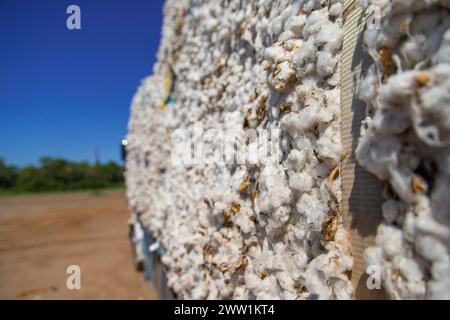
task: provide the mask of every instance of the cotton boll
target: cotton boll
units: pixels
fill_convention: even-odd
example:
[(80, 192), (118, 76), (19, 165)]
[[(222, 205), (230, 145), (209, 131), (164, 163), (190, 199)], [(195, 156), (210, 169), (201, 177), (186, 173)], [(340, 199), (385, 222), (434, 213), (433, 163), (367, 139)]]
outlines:
[(332, 16), (336, 17), (340, 15), (342, 10), (342, 4), (341, 2), (337, 2), (337, 3), (332, 4), (329, 11), (329, 15)]
[(399, 134), (405, 131), (411, 125), (410, 120), (407, 114), (397, 109), (387, 110), (382, 113), (377, 113), (374, 117), (372, 121), (372, 125), (375, 130), (381, 131), (387, 134)]
[[(307, 38), (313, 34), (317, 34), (320, 32), (323, 25), (329, 24), (329, 22), (327, 16), (323, 14), (324, 13), (319, 10), (317, 10), (312, 12), (308, 15), (304, 29), (303, 35), (306, 39)], [(307, 5), (304, 6), (304, 11), (308, 10), (307, 12), (315, 6), (314, 2), (313, 1), (309, 1)], [(308, 4), (312, 6), (308, 9)], [(318, 1), (316, 4), (319, 5)]]
[(342, 154), (342, 146), (338, 137), (334, 136), (332, 130), (329, 128), (327, 128), (324, 133), (317, 141), (317, 148), (318, 154), (320, 158), (334, 164), (338, 163), (340, 159), (340, 155)]
[(279, 227), (285, 224), (289, 221), (290, 215), (290, 208), (286, 207), (287, 206), (283, 206), (278, 208), (273, 212), (272, 217), (276, 224), (275, 223), (275, 227)]
[(322, 224), (326, 215), (327, 210), (324, 205), (318, 200), (307, 193), (304, 193), (298, 201), (296, 206), (299, 213), (304, 215), (306, 217), (308, 224), (312, 224), (311, 225), (312, 230), (316, 231), (320, 231), (322, 228)]
[(376, 87), (378, 80), (374, 66), (368, 68), (366, 76), (359, 82), (359, 86), (358, 91), (360, 99), (364, 101), (368, 104), (371, 104), (374, 100), (376, 96), (377, 92)]
[(279, 285), (283, 289), (285, 297), (290, 297), (295, 296), (295, 284), (293, 280), (289, 275), (288, 273), (283, 271), (275, 272), (275, 276)]
[(415, 234), (415, 217), (413, 212), (410, 211), (406, 213), (404, 218), (403, 221), (403, 231), (405, 239), (407, 239), (409, 241), (413, 241)]
[(298, 52), (301, 47), (303, 43), (303, 40), (295, 39), (288, 39), (284, 44), (284, 46), (285, 50), (289, 51), (288, 56), (289, 54), (289, 60), (292, 62), (293, 59), (295, 54)]
[(286, 161), (288, 169), (292, 171), (296, 171), (298, 172), (302, 170), (307, 160), (307, 154), (305, 150), (298, 151), (297, 149), (293, 149), (289, 154)]
[[(293, 264), (293, 268), (297, 271), (298, 270), (302, 270), (306, 267), (308, 262), (308, 258), (305, 252), (304, 251), (300, 251), (298, 254), (294, 254), (290, 260), (292, 260)], [(301, 276), (301, 272), (298, 272), (297, 277), (297, 278)]]
[(296, 173), (290, 174), (289, 179), (289, 187), (299, 192), (307, 192), (311, 190), (313, 183), (312, 177), (309, 174), (301, 172), (302, 173)]
[(383, 252), (381, 248), (382, 247), (370, 247), (364, 250), (364, 259), (365, 269), (367, 270), (369, 267), (374, 266), (378, 268), (380, 268), (382, 264), (383, 258)]
[(260, 289), (262, 294), (271, 292), (270, 296), (269, 294), (270, 299), (279, 299), (278, 292), (277, 292), (272, 289), (277, 288), (277, 280), (274, 275), (270, 274), (263, 279), (260, 279), (260, 284), (261, 282), (259, 289)]
[(399, 140), (394, 137), (388, 137), (382, 141), (372, 141), (370, 136), (367, 134), (360, 137), (355, 153), (359, 163), (368, 169), (380, 179), (385, 181), (390, 176), (389, 167), (395, 166), (397, 162), (397, 156), (401, 146)]
[(291, 69), (291, 68), (288, 62), (286, 60), (278, 65), (280, 69), (280, 71), (277, 75), (276, 78), (282, 81), (287, 82), (295, 73), (295, 71)]
[(256, 273), (249, 271), (251, 269), (247, 268), (248, 271), (245, 272), (245, 282), (248, 289), (252, 291), (256, 291), (258, 289), (260, 280), (259, 276)]
[(324, 264), (326, 264), (327, 258), (324, 254), (311, 261), (305, 273), (305, 286), (307, 287), (308, 291), (313, 299), (317, 299), (324, 300), (330, 299), (332, 296), (332, 292), (330, 288), (323, 283), (323, 279), (326, 277), (321, 270)]
[[(396, 298), (399, 299), (399, 297), (403, 297), (405, 299), (425, 299), (426, 288), (424, 282), (406, 282), (398, 280), (392, 287), (396, 290)], [(394, 278), (397, 277), (395, 273)]]
[(296, 113), (292, 112), (282, 119), (280, 124), (282, 129), (288, 131), (291, 136), (292, 137), (296, 137), (298, 132), (300, 131), (299, 128), (299, 123), (302, 121), (298, 113)]
[(282, 32), (283, 26), (283, 18), (282, 16), (278, 16), (273, 20), (272, 27), (272, 34), (274, 38), (277, 38), (280, 33)]
[(382, 245), (383, 252), (386, 256), (391, 257), (402, 254), (403, 252), (403, 236), (401, 230), (391, 226), (382, 224), (378, 227), (376, 239), (376, 243)]
[(413, 66), (424, 59), (425, 57), (425, 52), (422, 51), (421, 48), (426, 39), (424, 35), (416, 35), (409, 40), (404, 43), (400, 49), (400, 53), (404, 59), (405, 59), (408, 64), (408, 66)]
[(301, 37), (302, 32), (306, 21), (306, 16), (304, 15), (301, 15), (297, 16), (293, 16), (288, 20), (287, 25), (290, 29), (295, 35), (297, 37)]
[(416, 196), (411, 188), (412, 180), (411, 174), (407, 171), (396, 169), (392, 166), (389, 171), (390, 171), (389, 176), (390, 174), (391, 182), (392, 186), (397, 189), (398, 194), (401, 199), (408, 202), (412, 201)]
[(338, 277), (340, 278), (335, 278), (333, 281), (333, 292), (336, 299), (341, 300), (351, 300), (352, 298), (352, 286), (350, 281), (344, 277)]
[(327, 51), (324, 51), (320, 52), (317, 58), (317, 74), (321, 77), (326, 77), (332, 75), (337, 63), (337, 59), (332, 58), (332, 54)]
[(285, 91), (285, 90), (288, 86), (290, 84), (294, 81), (296, 77), (294, 69), (291, 68), (291, 64), (286, 61), (284, 61), (278, 64), (277, 64), (274, 75), (272, 78), (272, 83), (276, 90), (279, 91)]
[(305, 225), (303, 223), (302, 225), (298, 224), (292, 228), (292, 237), (297, 240), (304, 240), (307, 234), (307, 229)]
[(237, 226), (239, 226), (243, 233), (247, 233), (245, 234), (251, 233), (255, 231), (255, 224), (249, 217), (249, 215), (245, 214), (239, 214), (234, 221)]
[(388, 85), (384, 86), (380, 89), (380, 98), (385, 101), (393, 104), (397, 104), (407, 102), (413, 92), (413, 78), (412, 80), (413, 72), (406, 72), (397, 75), (393, 75), (388, 81)]
[(269, 60), (274, 62), (278, 63), (284, 60), (285, 56), (285, 52), (283, 48), (279, 45), (277, 45), (265, 49), (264, 53), (264, 57)]
[(269, 190), (270, 194), (271, 210), (275, 210), (282, 206), (283, 205), (289, 205), (292, 200), (292, 194), (289, 188), (279, 186)]
[(300, 191), (301, 185), (301, 178), (299, 174), (294, 172), (290, 174), (289, 175), (289, 188), (293, 189), (295, 191)]
[(295, 38), (295, 33), (293, 31), (289, 30), (284, 30), (286, 31), (282, 32), (278, 38), (278, 41), (285, 42), (291, 39)]
[(417, 282), (421, 282), (423, 278), (424, 274), (423, 270), (423, 266), (419, 265), (418, 261), (399, 256), (397, 259), (394, 259), (394, 263), (395, 267), (399, 270), (401, 274), (407, 281), (412, 282), (416, 281)]
[(311, 37), (309, 40), (304, 43), (300, 50), (300, 52), (297, 58), (296, 62), (298, 66), (302, 66), (307, 64), (309, 62), (314, 62), (316, 58), (317, 49), (314, 43), (314, 39)]
[(442, 243), (430, 236), (418, 236), (415, 242), (418, 253), (425, 258), (431, 261), (438, 261), (441, 257), (445, 257), (447, 252), (446, 247)]
[[(319, 33), (317, 36), (317, 40), (316, 44), (319, 46), (324, 45), (324, 48), (330, 50), (330, 52), (334, 54), (335, 52), (341, 48), (343, 37), (343, 30), (339, 28), (338, 24), (331, 23), (327, 23), (322, 25)], [(328, 51), (322, 51), (323, 53)]]
[(309, 135), (305, 133), (296, 136), (294, 140), (294, 145), (295, 149), (301, 150), (305, 152), (311, 165), (315, 165), (315, 158), (313, 152), (313, 140), (312, 142)]
[[(330, 123), (333, 119), (335, 117), (335, 113), (339, 111), (337, 110), (333, 110), (333, 109), (331, 106), (326, 108), (319, 108), (316, 115), (317, 118), (316, 118), (318, 122), (325, 123)], [(322, 96), (322, 101), (328, 101), (328, 100), (325, 95), (323, 98)]]
[(207, 293), (204, 289), (200, 287), (196, 287), (193, 291), (192, 289), (192, 299), (197, 300), (202, 300), (206, 298), (207, 294)]
[(313, 127), (317, 122), (317, 111), (318, 107), (316, 103), (312, 103), (304, 108), (299, 112), (299, 118), (298, 128), (303, 131), (311, 130)]

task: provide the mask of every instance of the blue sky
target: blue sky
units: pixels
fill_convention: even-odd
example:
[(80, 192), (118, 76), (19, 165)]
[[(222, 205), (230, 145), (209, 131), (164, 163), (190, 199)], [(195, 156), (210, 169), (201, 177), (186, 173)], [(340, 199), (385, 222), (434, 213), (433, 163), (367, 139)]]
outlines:
[[(120, 161), (119, 142), (126, 133), (131, 99), (142, 78), (151, 74), (160, 40), (163, 0), (52, 0), (0, 0), (0, 155), (9, 164), (20, 165), (37, 164), (41, 156), (53, 156), (78, 161), (94, 161), (94, 149), (98, 146), (101, 162), (111, 160)], [(71, 4), (77, 4), (81, 10), (81, 30), (68, 30), (66, 26), (66, 8)]]

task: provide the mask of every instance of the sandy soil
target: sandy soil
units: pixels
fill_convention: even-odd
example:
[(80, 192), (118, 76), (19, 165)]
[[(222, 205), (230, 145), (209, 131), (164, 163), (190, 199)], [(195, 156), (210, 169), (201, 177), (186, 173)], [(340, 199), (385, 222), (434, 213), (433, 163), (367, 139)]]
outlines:
[[(0, 197), (0, 299), (157, 299), (155, 292), (145, 281), (142, 273), (136, 272), (133, 267), (131, 249), (128, 239), (128, 230), (127, 221), (129, 213), (123, 192), (115, 191), (96, 196), (88, 193)], [(69, 290), (66, 286), (67, 275), (66, 270), (68, 266), (75, 264), (81, 268), (81, 290)]]

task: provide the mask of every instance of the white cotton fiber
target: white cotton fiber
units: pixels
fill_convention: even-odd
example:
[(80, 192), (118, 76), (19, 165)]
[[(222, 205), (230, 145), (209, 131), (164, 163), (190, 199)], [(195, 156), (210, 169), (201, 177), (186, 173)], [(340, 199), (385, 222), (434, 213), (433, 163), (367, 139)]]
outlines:
[(392, 2), (382, 1), (367, 1), (367, 5), (381, 5), (381, 29), (365, 31), (365, 41), (368, 52), (375, 59), (365, 78), (361, 80), (360, 95), (371, 111), (371, 115), (365, 122), (356, 151), (356, 156), (361, 165), (381, 179), (388, 182), (391, 191), (384, 196), (388, 197), (382, 207), (384, 222), (379, 226), (374, 246), (366, 250), (366, 263), (383, 267), (382, 284), (388, 296), (397, 299), (450, 299), (450, 281), (449, 255), (450, 247), (450, 207), (449, 203), (450, 185), (449, 165), (450, 161), (450, 17), (448, 9), (448, 1), (430, 0), (411, 1), (397, 0)]
[[(222, 1), (181, 1), (168, 0), (165, 5), (162, 37), (153, 75), (145, 79), (134, 98), (129, 122), (126, 171), (127, 193), (133, 213), (156, 237), (164, 253), (162, 261), (167, 271), (170, 286), (180, 299), (350, 299), (353, 291), (348, 274), (352, 267), (349, 237), (342, 225), (340, 206), (341, 196), (339, 173), (329, 176), (342, 159), (343, 151), (340, 135), (340, 80), (339, 63), (343, 36), (342, 19), (343, 1), (292, 0)], [(252, 146), (259, 158), (253, 163), (236, 159), (243, 153), (231, 154), (231, 159), (214, 158), (214, 151), (230, 151)], [(174, 133), (188, 133), (184, 148), (174, 146)], [(279, 143), (275, 137), (268, 139), (276, 148), (269, 148), (262, 136), (271, 130), (279, 132)], [(201, 123), (203, 132), (214, 128), (219, 131), (208, 132), (208, 139), (195, 131), (194, 122)], [(256, 137), (246, 137), (246, 129), (256, 129)], [(235, 133), (230, 141), (222, 133), (225, 129)], [(172, 83), (171, 89), (165, 86), (169, 76)], [(177, 161), (181, 156), (191, 162)]]

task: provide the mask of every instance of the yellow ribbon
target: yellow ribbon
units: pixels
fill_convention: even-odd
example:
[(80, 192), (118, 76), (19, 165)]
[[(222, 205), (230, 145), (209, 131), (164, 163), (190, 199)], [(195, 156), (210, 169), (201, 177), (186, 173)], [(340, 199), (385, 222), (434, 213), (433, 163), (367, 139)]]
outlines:
[(169, 67), (170, 66), (166, 66), (166, 71), (163, 84), (162, 93), (162, 100), (160, 104), (160, 110), (162, 110), (165, 108), (168, 96), (169, 96), (171, 86), (172, 78), (171, 71)]

